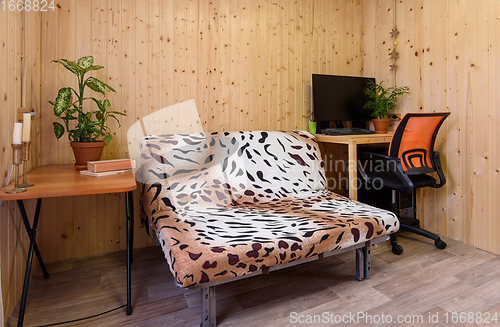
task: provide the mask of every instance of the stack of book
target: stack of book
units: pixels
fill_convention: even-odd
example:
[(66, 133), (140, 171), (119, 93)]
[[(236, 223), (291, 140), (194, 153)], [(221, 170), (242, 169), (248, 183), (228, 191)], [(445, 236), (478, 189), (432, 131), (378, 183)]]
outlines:
[(80, 171), (81, 174), (95, 177), (106, 176), (132, 171), (133, 168), (135, 168), (135, 160), (127, 159), (117, 159), (115, 160), (89, 161), (87, 163), (87, 170)]

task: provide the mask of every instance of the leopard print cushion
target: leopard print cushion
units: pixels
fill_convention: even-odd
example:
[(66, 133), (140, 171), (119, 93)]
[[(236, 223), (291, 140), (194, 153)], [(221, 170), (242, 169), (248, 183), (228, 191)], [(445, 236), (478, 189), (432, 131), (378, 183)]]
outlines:
[(184, 288), (198, 284), (247, 274), (263, 268), (295, 261), (321, 253), (347, 247), (398, 231), (399, 225), (398, 220), (392, 213), (351, 200), (326, 190), (326, 182), (321, 155), (313, 135), (302, 131), (281, 132), (277, 131), (178, 134), (146, 137), (141, 142), (142, 164), (138, 174), (142, 182), (141, 214), (148, 227), (155, 231), (177, 283)]

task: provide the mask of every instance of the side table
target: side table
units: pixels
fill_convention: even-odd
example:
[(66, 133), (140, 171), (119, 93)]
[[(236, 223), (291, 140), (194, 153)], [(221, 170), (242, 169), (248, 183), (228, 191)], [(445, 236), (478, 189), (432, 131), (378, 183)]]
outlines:
[[(28, 182), (36, 184), (32, 187), (28, 187), (26, 192), (14, 194), (7, 194), (6, 191), (14, 187), (13, 183), (0, 190), (0, 201), (17, 201), (24, 225), (30, 241), (19, 315), (17, 327), (23, 325), (32, 261), (34, 252), (39, 262), (45, 279), (49, 277), (36, 242), (36, 234), (42, 200), (44, 198), (72, 196), (111, 193), (125, 193), (126, 205), (126, 216), (127, 224), (126, 228), (127, 240), (126, 249), (127, 271), (127, 307), (126, 311), (129, 316), (132, 312), (131, 299), (131, 266), (133, 251), (133, 223), (134, 219), (133, 208), (133, 196), (132, 191), (136, 189), (136, 182), (133, 172), (100, 177), (84, 176), (74, 169), (73, 165), (51, 165), (38, 167), (28, 174)], [(31, 227), (23, 202), (27, 199), (37, 199), (33, 222)]]

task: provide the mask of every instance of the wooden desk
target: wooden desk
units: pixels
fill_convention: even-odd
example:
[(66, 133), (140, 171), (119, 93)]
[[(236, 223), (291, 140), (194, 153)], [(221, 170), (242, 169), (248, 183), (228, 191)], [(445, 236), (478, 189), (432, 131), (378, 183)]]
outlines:
[[(18, 322), (18, 326), (22, 326), (24, 317), (33, 253), (36, 255), (45, 278), (49, 277), (36, 243), (36, 232), (41, 204), (43, 198), (71, 196), (95, 194), (126, 192), (127, 246), (127, 314), (132, 314), (131, 299), (131, 272), (133, 228), (133, 210), (132, 191), (136, 189), (136, 181), (132, 172), (100, 177), (85, 176), (76, 171), (72, 165), (50, 165), (37, 168), (28, 174), (28, 182), (36, 184), (28, 188), (26, 192), (14, 194), (7, 194), (6, 191), (14, 188), (14, 182), (0, 190), (0, 201), (17, 200), (18, 206), (27, 232), (30, 239), (30, 244), (26, 268)], [(23, 202), (26, 199), (37, 199), (37, 203), (32, 228), (30, 225)]]
[(374, 134), (352, 135), (332, 135), (316, 134), (315, 136), (317, 141), (320, 142), (327, 143), (344, 144), (348, 146), (348, 169), (349, 191), (349, 198), (357, 200), (357, 191), (358, 187), (357, 182), (357, 144), (389, 143), (392, 139), (393, 131), (386, 134)]

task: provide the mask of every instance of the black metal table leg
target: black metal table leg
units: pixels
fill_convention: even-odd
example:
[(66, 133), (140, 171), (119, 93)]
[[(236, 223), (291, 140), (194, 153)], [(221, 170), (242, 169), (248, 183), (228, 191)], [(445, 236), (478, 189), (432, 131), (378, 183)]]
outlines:
[(129, 205), (128, 203), (127, 207), (131, 208), (129, 209), (129, 213), (127, 216), (127, 220), (130, 221), (130, 263), (134, 262), (134, 200), (132, 191), (126, 193), (130, 193)]
[(48, 274), (45, 269), (41, 256), (36, 245), (36, 234), (39, 217), (40, 208), (41, 204), (41, 198), (37, 199), (37, 204), (32, 228), (29, 226), (29, 222), (26, 213), (22, 200), (18, 200), (18, 204), (26, 229), (30, 239), (30, 243), (24, 281), (22, 296), (21, 301), (18, 321), (17, 326), (19, 327), (23, 325), (27, 296), (29, 284), (31, 268), (33, 257), (33, 252), (35, 251), (41, 266), (44, 271), (44, 275), (48, 279)]
[(126, 309), (127, 315), (132, 315), (131, 294), (131, 265), (133, 254), (133, 222), (134, 218), (133, 201), (133, 195), (131, 190), (126, 193), (126, 211), (127, 225), (126, 229), (127, 237), (126, 253), (127, 259), (127, 311)]
[[(17, 200), (19, 209), (22, 217), (25, 228), (31, 241), (32, 237), (31, 228), (29, 222), (24, 205), (22, 201), (23, 200)], [(34, 250), (41, 268), (43, 274), (45, 279), (49, 279), (49, 275), (47, 271), (35, 240)], [(41, 198), (37, 200), (37, 203), (35, 212), (35, 216), (39, 215), (41, 203), (42, 199)]]

